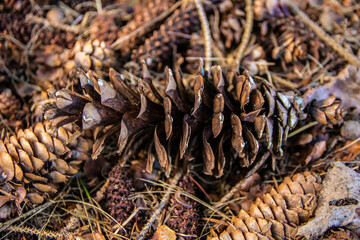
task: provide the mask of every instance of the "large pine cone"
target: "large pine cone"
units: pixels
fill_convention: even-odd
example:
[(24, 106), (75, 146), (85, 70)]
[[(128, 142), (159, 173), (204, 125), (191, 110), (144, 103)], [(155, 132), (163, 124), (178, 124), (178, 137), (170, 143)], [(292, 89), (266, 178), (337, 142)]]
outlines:
[[(137, 87), (128, 83), (125, 77), (110, 69), (110, 83), (96, 77), (90, 72), (86, 74), (80, 74), (81, 84), (89, 96), (82, 96), (66, 90), (60, 90), (54, 94), (55, 103), (44, 116), (48, 118), (67, 115), (85, 129), (108, 126), (105, 130), (103, 138), (121, 129), (119, 139), (119, 153), (126, 153), (130, 143), (138, 136), (154, 136), (148, 142), (150, 150), (154, 149), (158, 158), (160, 166), (166, 174), (170, 174), (173, 159), (178, 158), (188, 161), (203, 158), (204, 173), (220, 177), (223, 173), (225, 164), (233, 158), (243, 167), (249, 167), (256, 161), (264, 162), (271, 152), (276, 155), (282, 155), (281, 145), (286, 138), (289, 131), (296, 125), (298, 112), (302, 107), (302, 99), (291, 92), (284, 93), (278, 92), (264, 79), (250, 77), (246, 71), (242, 74), (237, 74), (233, 80), (234, 90), (228, 91), (222, 70), (219, 65), (212, 67), (210, 74), (201, 70), (199, 74), (193, 75), (194, 85), (190, 92), (184, 90), (190, 86), (184, 86), (182, 74), (177, 68), (175, 74), (167, 68), (166, 91), (160, 93), (154, 86), (150, 75), (145, 64), (143, 64), (143, 78), (138, 83)], [(147, 171), (152, 172), (153, 158), (148, 159)], [(98, 144), (94, 157), (98, 154), (102, 144)]]
[[(61, 184), (67, 182), (68, 178), (78, 172), (78, 167), (81, 162), (89, 158), (88, 153), (92, 146), (92, 141), (81, 137), (72, 139), (73, 131), (69, 125), (55, 129), (52, 128), (50, 122), (47, 121), (43, 123), (38, 123), (27, 129), (17, 131), (16, 135), (13, 135), (0, 142), (0, 187), (2, 191), (0, 195), (2, 211), (10, 208), (11, 203), (14, 202), (19, 210), (21, 209), (20, 204), (24, 201), (28, 201), (33, 204), (40, 204), (47, 198), (57, 193)], [(3, 195), (4, 191), (10, 195)]]
[(251, 206), (249, 212), (241, 210), (238, 217), (233, 217), (230, 225), (222, 232), (216, 236), (208, 237), (208, 240), (231, 239), (243, 239), (247, 240), (260, 239), (264, 240), (269, 239), (292, 239), (296, 233), (296, 227), (310, 219), (316, 207), (317, 199), (317, 195), (320, 189), (320, 177), (313, 173), (305, 172), (301, 174), (296, 174), (291, 178), (286, 176), (282, 183), (275, 189), (271, 189), (270, 193), (264, 194), (262, 198), (258, 198)]

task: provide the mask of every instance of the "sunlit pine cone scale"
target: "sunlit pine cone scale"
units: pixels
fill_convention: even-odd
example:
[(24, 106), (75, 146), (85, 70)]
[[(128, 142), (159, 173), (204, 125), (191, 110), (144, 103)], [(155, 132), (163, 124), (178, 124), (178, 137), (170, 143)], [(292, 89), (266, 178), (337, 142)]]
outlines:
[(1, 194), (0, 198), (6, 204), (1, 207), (7, 208), (13, 201), (19, 209), (23, 201), (28, 201), (32, 204), (40, 204), (46, 199), (57, 193), (61, 184), (66, 183), (69, 177), (77, 173), (80, 164), (85, 160), (89, 159), (88, 153), (92, 146), (92, 141), (88, 139), (80, 137), (71, 140), (73, 130), (70, 125), (53, 129), (50, 122), (47, 121), (43, 123), (36, 123), (34, 126), (27, 129), (17, 131), (16, 135), (13, 135), (0, 142), (0, 155), (1, 189), (6, 192), (16, 197), (13, 198), (6, 195)]
[(85, 42), (77, 41), (73, 49), (69, 50), (56, 45), (49, 45), (41, 47), (38, 51), (35, 52), (35, 58), (34, 62), (37, 64), (32, 67), (36, 70), (37, 83), (47, 89), (52, 86), (58, 89), (69, 85), (75, 74), (78, 67), (85, 71), (94, 70), (99, 76), (103, 76), (108, 73), (108, 68), (115, 65), (115, 54), (105, 43), (98, 40), (90, 40)]
[[(200, 219), (199, 208), (199, 204), (194, 200), (181, 193), (184, 192), (195, 196), (195, 185), (188, 176), (184, 176), (179, 182), (178, 186), (183, 190), (178, 190), (170, 199), (170, 203), (167, 212), (170, 216), (166, 223), (166, 225), (176, 232), (176, 233), (181, 235), (180, 239), (192, 239), (198, 236), (198, 223)], [(184, 237), (188, 235), (190, 237)]]
[(231, 240), (240, 239), (251, 240), (264, 239), (293, 239), (296, 233), (297, 226), (309, 220), (316, 208), (317, 198), (321, 185), (321, 180), (319, 176), (313, 173), (307, 172), (300, 174), (295, 174), (292, 178), (286, 177), (280, 185), (275, 189), (271, 189), (270, 193), (264, 194), (262, 198), (257, 198), (255, 202), (251, 205), (249, 212), (241, 210), (237, 217), (233, 217), (230, 225), (223, 232), (207, 238), (211, 240), (227, 239)]
[[(144, 62), (143, 67), (143, 78), (135, 85), (130, 84), (126, 78), (110, 69), (110, 82), (94, 77), (92, 73), (80, 74), (80, 81), (89, 96), (82, 96), (66, 90), (60, 90), (53, 96), (56, 104), (46, 113), (46, 117), (53, 117), (66, 115), (77, 121), (84, 130), (100, 126), (113, 126), (105, 129), (104, 134), (110, 134), (120, 129), (119, 144), (119, 152), (125, 154), (129, 150), (130, 144), (140, 132), (152, 137), (148, 148), (156, 153), (161, 168), (166, 174), (170, 174), (171, 170), (172, 159), (177, 155), (186, 162), (195, 159), (203, 159), (204, 172), (209, 175), (222, 176), (226, 163), (232, 161), (244, 168), (251, 166), (255, 163), (263, 164), (271, 152), (276, 156), (282, 155), (282, 143), (287, 137), (288, 132), (296, 125), (298, 118), (298, 112), (302, 110), (302, 98), (291, 92), (277, 92), (266, 79), (250, 77), (246, 70), (242, 75), (237, 73), (233, 81), (234, 89), (228, 92), (221, 66), (212, 66), (209, 77), (203, 69), (196, 75), (190, 76), (195, 82), (190, 92), (184, 89), (182, 74), (178, 68), (174, 73), (169, 69), (166, 70), (166, 88), (164, 92), (159, 93), (152, 83), (152, 78)], [(153, 160), (149, 158), (147, 170), (152, 172)], [(98, 156), (101, 146), (95, 150), (94, 156)]]

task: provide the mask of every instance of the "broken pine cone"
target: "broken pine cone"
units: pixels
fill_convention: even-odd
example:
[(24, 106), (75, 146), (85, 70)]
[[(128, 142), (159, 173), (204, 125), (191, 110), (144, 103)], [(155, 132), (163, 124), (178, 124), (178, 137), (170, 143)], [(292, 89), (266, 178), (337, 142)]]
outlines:
[[(119, 153), (126, 154), (133, 141), (142, 137), (149, 137), (147, 149), (155, 153), (162, 170), (169, 176), (175, 158), (183, 159), (186, 163), (192, 160), (201, 158), (205, 173), (209, 175), (222, 176), (226, 163), (233, 161), (245, 168), (250, 166), (257, 162), (261, 165), (269, 156), (271, 151), (275, 156), (282, 156), (282, 144), (288, 133), (297, 123), (298, 115), (302, 108), (302, 98), (291, 92), (278, 92), (266, 79), (250, 77), (247, 71), (242, 74), (237, 74), (233, 80), (234, 90), (228, 91), (221, 66), (213, 66), (209, 75), (201, 68), (198, 74), (191, 76), (195, 83), (190, 92), (186, 92), (181, 71), (177, 68), (174, 74), (170, 69), (166, 70), (166, 88), (165, 92), (159, 92), (152, 83), (153, 78), (150, 74), (145, 63), (143, 63), (143, 78), (135, 85), (130, 84), (124, 76), (110, 69), (110, 83), (96, 77), (91, 71), (87, 74), (80, 73), (80, 83), (87, 93), (87, 97), (67, 90), (60, 90), (53, 95), (56, 103), (48, 106), (48, 111), (44, 115), (48, 118), (67, 115), (81, 126), (83, 130), (100, 126), (105, 126), (101, 139), (95, 148), (93, 157), (97, 156), (101, 150), (105, 138), (120, 129), (119, 144)], [(146, 170), (152, 172), (154, 158), (149, 154)]]
[(81, 137), (71, 139), (73, 130), (70, 125), (54, 129), (49, 121), (38, 123), (27, 129), (17, 131), (17, 133), (0, 141), (0, 169), (1, 175), (0, 184), (2, 192), (8, 193), (8, 195), (0, 194), (1, 210), (10, 209), (9, 214), (14, 211), (14, 203), (19, 212), (21, 209), (21, 204), (25, 201), (35, 205), (40, 204), (46, 199), (57, 193), (61, 185), (67, 182), (68, 178), (78, 172), (78, 166), (85, 160), (89, 158), (88, 153), (92, 146), (92, 141)]
[(296, 236), (297, 226), (309, 220), (315, 210), (317, 202), (317, 196), (319, 192), (321, 179), (318, 175), (308, 172), (296, 174), (292, 177), (285, 177), (282, 183), (277, 187), (271, 189), (269, 193), (264, 194), (261, 198), (257, 198), (255, 202), (251, 205), (248, 212), (241, 210), (238, 216), (232, 218), (231, 223), (226, 229), (218, 234), (213, 232), (213, 236), (206, 238), (209, 240), (230, 239), (228, 240), (243, 239), (247, 240), (260, 239), (292, 239)]
[(93, 70), (102, 77), (107, 72), (109, 67), (114, 65), (115, 61), (115, 54), (105, 43), (98, 40), (90, 40), (85, 42), (77, 41), (73, 49), (65, 49), (56, 45), (51, 45), (43, 46), (35, 52), (35, 58), (33, 68), (36, 73), (37, 83), (47, 89), (54, 86), (57, 90), (58, 89), (67, 87), (70, 83), (75, 74), (76, 69), (80, 68), (86, 71)]

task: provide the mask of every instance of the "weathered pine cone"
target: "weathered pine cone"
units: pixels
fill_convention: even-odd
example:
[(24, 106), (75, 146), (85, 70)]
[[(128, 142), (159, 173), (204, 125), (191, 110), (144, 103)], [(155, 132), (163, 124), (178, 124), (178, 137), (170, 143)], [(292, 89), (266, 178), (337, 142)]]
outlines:
[(77, 41), (73, 49), (69, 50), (56, 45), (49, 45), (41, 47), (38, 51), (35, 52), (35, 58), (34, 62), (37, 64), (32, 67), (36, 70), (36, 77), (39, 84), (47, 89), (53, 85), (57, 89), (65, 87), (69, 84), (73, 77), (77, 68), (80, 68), (86, 71), (93, 70), (99, 75), (102, 76), (106, 73), (107, 74), (109, 67), (114, 65), (115, 61), (115, 54), (105, 43), (98, 40), (90, 40), (86, 42)]
[[(234, 89), (228, 92), (221, 66), (213, 66), (209, 75), (201, 69), (198, 75), (193, 75), (194, 85), (190, 92), (186, 91), (183, 82), (182, 74), (178, 68), (174, 74), (170, 69), (166, 69), (166, 91), (159, 93), (152, 83), (152, 77), (143, 62), (143, 78), (138, 82), (138, 86), (130, 85), (122, 75), (110, 70), (110, 83), (96, 77), (90, 72), (86, 74), (80, 74), (80, 83), (89, 96), (84, 96), (65, 90), (60, 90), (54, 94), (55, 102), (45, 114), (45, 118), (53, 118), (59, 116), (67, 116), (81, 125), (83, 130), (100, 126), (110, 126), (104, 129), (105, 136), (113, 133), (120, 128), (119, 145), (119, 152), (125, 154), (133, 140), (141, 133), (143, 137), (149, 135), (153, 136), (152, 140), (148, 142), (150, 151), (155, 150), (162, 170), (169, 176), (171, 169), (171, 164), (176, 156), (187, 161), (203, 158), (204, 172), (209, 175), (222, 176), (225, 164), (235, 158), (242, 167), (248, 167), (256, 161), (264, 162), (271, 152), (275, 155), (282, 155), (282, 143), (287, 137), (288, 132), (296, 125), (298, 118), (298, 113), (302, 108), (302, 99), (291, 92), (278, 92), (264, 79), (250, 77), (246, 71), (242, 74), (237, 74), (233, 81)], [(147, 165), (147, 171), (152, 172), (153, 160), (149, 157)], [(101, 149), (101, 144), (98, 145), (93, 156), (96, 157)]]
[(262, 198), (258, 198), (251, 206), (249, 212), (241, 210), (238, 217), (233, 217), (230, 225), (222, 232), (218, 234), (213, 233), (214, 236), (206, 238), (209, 240), (230, 239), (260, 240), (273, 239), (293, 239), (296, 233), (296, 227), (310, 219), (316, 207), (317, 197), (321, 186), (320, 184), (321, 180), (319, 176), (313, 173), (307, 172), (300, 174), (296, 174), (291, 178), (286, 176), (282, 183), (275, 189), (271, 189), (270, 193), (264, 194)]
[[(16, 135), (13, 135), (0, 142), (0, 185), (2, 192), (0, 195), (2, 211), (7, 209), (14, 210), (11, 203), (14, 203), (20, 212), (20, 204), (24, 201), (28, 201), (32, 204), (40, 204), (47, 198), (57, 193), (61, 184), (67, 182), (68, 178), (78, 172), (78, 166), (85, 160), (89, 158), (88, 153), (92, 146), (92, 141), (81, 137), (72, 139), (72, 130), (69, 125), (53, 129), (50, 122), (47, 121), (43, 123), (38, 123), (27, 129), (17, 131)], [(4, 192), (9, 195), (3, 195)]]
[(182, 237), (179, 237), (179, 239), (192, 239), (198, 236), (198, 223), (200, 219), (200, 213), (199, 215), (200, 208), (199, 203), (180, 193), (185, 192), (188, 194), (195, 195), (195, 185), (188, 176), (184, 176), (179, 182), (178, 186), (182, 189), (177, 191), (170, 199), (170, 203), (167, 212), (170, 216), (166, 224), (169, 227), (173, 230), (178, 234), (181, 234)]

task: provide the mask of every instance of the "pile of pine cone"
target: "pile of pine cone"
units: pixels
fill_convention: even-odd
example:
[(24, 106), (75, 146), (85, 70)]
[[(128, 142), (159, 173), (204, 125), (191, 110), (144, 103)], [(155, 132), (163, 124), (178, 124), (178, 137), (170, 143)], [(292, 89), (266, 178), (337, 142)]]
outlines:
[[(360, 133), (359, 110), (355, 100), (360, 89), (359, 68), (360, 2), (343, 0), (306, 1), (250, 0), (151, 0), (141, 1), (119, 0), (65, 0), (60, 2), (52, 0), (3, 0), (0, 7), (0, 238), (9, 239), (209, 239), (295, 239), (300, 225), (309, 221), (314, 215), (324, 174), (332, 161), (341, 159), (357, 171)], [(333, 239), (340, 236), (356, 237), (356, 231), (334, 225), (321, 239)], [(345, 88), (348, 83), (355, 87), (351, 90)]]

